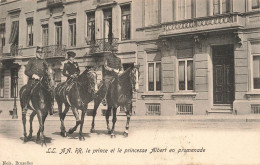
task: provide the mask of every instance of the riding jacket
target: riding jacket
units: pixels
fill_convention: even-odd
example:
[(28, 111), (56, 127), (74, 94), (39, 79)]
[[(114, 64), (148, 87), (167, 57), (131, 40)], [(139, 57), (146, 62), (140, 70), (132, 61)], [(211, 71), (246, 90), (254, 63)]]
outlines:
[(71, 76), (71, 75), (75, 74), (79, 75), (80, 72), (79, 67), (77, 62), (73, 62), (69, 61), (68, 62), (64, 64), (63, 73), (63, 75), (67, 77), (68, 80)]
[(111, 77), (117, 76), (117, 72), (116, 74), (114, 71), (106, 69), (108, 67), (113, 69), (122, 70), (122, 68), (121, 59), (115, 55), (113, 54), (109, 55), (105, 58), (105, 63), (103, 75), (106, 76), (113, 76)]
[(28, 65), (27, 63), (25, 70), (25, 74), (30, 78), (28, 79), (32, 79), (32, 75), (34, 74), (39, 76), (41, 78), (44, 74), (46, 71), (48, 67), (48, 65), (46, 61), (42, 59), (37, 58), (33, 58), (29, 60)]

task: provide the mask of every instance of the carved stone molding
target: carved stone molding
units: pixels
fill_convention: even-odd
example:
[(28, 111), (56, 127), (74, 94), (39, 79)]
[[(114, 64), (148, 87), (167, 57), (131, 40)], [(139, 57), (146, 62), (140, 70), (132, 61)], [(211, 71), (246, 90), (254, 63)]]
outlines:
[(167, 39), (159, 39), (157, 42), (159, 49), (164, 50), (169, 50), (170, 48), (170, 44), (171, 44), (169, 40)]
[(239, 45), (239, 47), (241, 47), (243, 43), (243, 34), (238, 32), (233, 33), (235, 34), (234, 37), (235, 43)]
[(208, 34), (207, 33), (203, 33), (203, 34), (194, 35), (193, 37), (195, 46), (200, 49), (202, 49), (202, 41), (206, 39), (207, 39)]

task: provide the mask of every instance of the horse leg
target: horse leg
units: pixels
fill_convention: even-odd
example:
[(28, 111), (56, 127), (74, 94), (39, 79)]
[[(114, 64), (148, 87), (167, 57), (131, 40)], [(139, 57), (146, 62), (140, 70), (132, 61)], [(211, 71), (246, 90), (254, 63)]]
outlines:
[(93, 114), (92, 118), (93, 116), (92, 121), (92, 126), (90, 132), (93, 133), (95, 132), (95, 127), (94, 129), (95, 125), (95, 117), (97, 112), (97, 108), (98, 108), (102, 100), (103, 99), (98, 99), (100, 98), (94, 100), (94, 107)]
[(123, 135), (126, 137), (128, 137), (129, 126), (131, 115), (132, 108), (132, 104), (130, 102), (128, 105), (127, 103), (126, 112), (127, 120), (125, 130)]
[(85, 109), (84, 107), (82, 110), (81, 118), (81, 122), (79, 134), (79, 140), (85, 140), (84, 136), (82, 134), (82, 130), (84, 122), (85, 114), (87, 110), (87, 105)]
[(69, 129), (69, 134), (71, 134), (75, 131), (77, 130), (78, 125), (82, 123), (82, 122), (79, 118), (79, 116), (78, 109), (74, 107), (71, 107), (73, 113), (76, 119), (76, 125), (72, 128)]
[(33, 133), (32, 124), (33, 120), (36, 114), (36, 113), (37, 112), (33, 111), (30, 116), (30, 132), (28, 138), (28, 140), (32, 138), (32, 131)]
[(39, 130), (37, 134), (37, 140), (35, 141), (39, 141), (39, 139), (41, 144), (43, 147), (43, 143), (46, 145), (43, 132), (44, 129), (43, 124), (43, 120), (42, 113), (38, 108), (36, 111), (39, 123)]
[(112, 107), (108, 106), (106, 113), (106, 120), (107, 126), (108, 134), (111, 134), (111, 130), (109, 126), (109, 115), (110, 117)]
[(115, 124), (117, 120), (116, 111), (117, 113), (117, 108), (113, 107), (113, 117), (112, 121), (113, 123), (111, 133), (111, 138), (115, 138), (115, 133), (114, 132), (115, 128)]
[[(44, 131), (44, 125), (46, 118), (48, 114), (48, 110), (47, 112), (43, 114), (42, 118), (43, 128), (42, 126), (42, 131)], [(41, 140), (39, 139), (41, 131), (40, 128), (37, 133), (37, 141)], [(43, 134), (44, 139), (44, 143), (46, 146), (45, 137)]]
[(59, 111), (59, 115), (61, 123), (61, 127), (60, 128), (61, 132), (60, 135), (64, 137), (68, 136), (67, 135), (66, 129), (64, 124), (64, 120), (68, 111), (69, 111), (69, 105), (65, 104), (65, 108), (63, 112), (62, 111), (62, 103), (59, 104), (61, 105), (58, 104)]
[(27, 109), (23, 109), (22, 112), (22, 119), (24, 131), (24, 142), (27, 142), (28, 141), (26, 129), (26, 117)]

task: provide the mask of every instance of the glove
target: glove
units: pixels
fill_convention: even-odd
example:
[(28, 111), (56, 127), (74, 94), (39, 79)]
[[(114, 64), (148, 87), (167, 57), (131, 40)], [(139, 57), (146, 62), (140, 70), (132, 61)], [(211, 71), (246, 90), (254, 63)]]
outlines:
[(119, 73), (119, 69), (114, 69), (113, 71), (118, 74)]
[(40, 78), (38, 75), (34, 74), (33, 73), (32, 78), (39, 80)]

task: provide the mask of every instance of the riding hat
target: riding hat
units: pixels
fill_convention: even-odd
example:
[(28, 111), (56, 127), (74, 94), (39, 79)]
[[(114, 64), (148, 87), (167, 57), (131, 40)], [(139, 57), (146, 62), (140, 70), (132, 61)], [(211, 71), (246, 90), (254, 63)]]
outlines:
[(67, 58), (74, 57), (76, 56), (76, 53), (72, 51), (68, 51), (67, 54)]
[(36, 48), (36, 52), (38, 53), (42, 53), (43, 52), (42, 47), (38, 46)]

